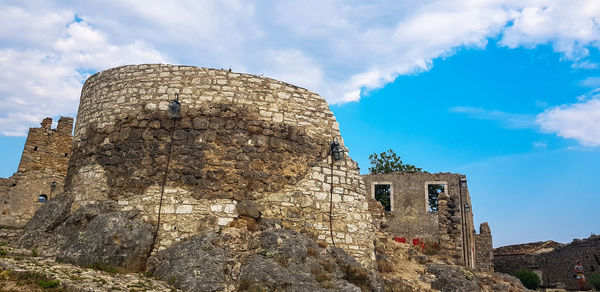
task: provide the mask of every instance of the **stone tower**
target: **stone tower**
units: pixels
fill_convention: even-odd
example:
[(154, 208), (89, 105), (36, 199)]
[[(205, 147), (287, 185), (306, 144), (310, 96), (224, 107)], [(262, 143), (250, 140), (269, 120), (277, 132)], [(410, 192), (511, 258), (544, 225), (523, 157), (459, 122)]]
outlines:
[(60, 117), (56, 130), (51, 128), (53, 118), (45, 118), (42, 122), (40, 128), (30, 128), (17, 172), (10, 178), (0, 180), (0, 209), (2, 213), (0, 225), (15, 227), (21, 227), (29, 220), (37, 209), (46, 201), (52, 199), (52, 196), (62, 192), (64, 180), (66, 175), (73, 142), (72, 130), (73, 126), (73, 117)]
[[(121, 211), (137, 211), (142, 221), (158, 226), (156, 248), (161, 249), (197, 233), (216, 231), (247, 216), (278, 220), (284, 227), (304, 232), (342, 248), (363, 262), (373, 261), (373, 230), (364, 185), (355, 162), (348, 157), (334, 162), (330, 153), (330, 145), (335, 139), (343, 146), (338, 124), (324, 99), (308, 90), (268, 78), (219, 70), (184, 66), (162, 65), (130, 65), (111, 69), (91, 76), (83, 87), (75, 130), (75, 140), (64, 191), (72, 198), (71, 213), (85, 205), (109, 201), (114, 202)], [(176, 96), (181, 104), (181, 118), (169, 118), (169, 104)]]

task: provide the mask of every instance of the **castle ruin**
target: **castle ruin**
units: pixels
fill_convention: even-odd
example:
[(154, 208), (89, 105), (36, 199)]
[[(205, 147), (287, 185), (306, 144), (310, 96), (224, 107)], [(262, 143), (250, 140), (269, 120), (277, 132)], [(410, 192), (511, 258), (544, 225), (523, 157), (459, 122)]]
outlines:
[[(375, 259), (374, 242), (382, 224), (387, 226), (382, 230), (396, 237), (418, 238), (435, 242), (441, 247), (436, 257), (451, 263), (493, 272), (491, 232), (486, 222), (480, 226), (480, 234), (475, 234), (469, 193), (464, 175), (447, 173), (400, 173), (361, 176), (356, 162), (341, 152), (347, 152), (336, 121), (326, 101), (320, 96), (305, 89), (264, 77), (213, 69), (157, 64), (122, 66), (94, 74), (85, 83), (82, 90), (74, 138), (71, 133), (73, 118), (62, 118), (57, 129), (52, 130), (46, 120), (41, 129), (31, 129), (19, 170), (22, 174), (35, 170), (53, 174), (40, 184), (21, 185), (37, 199), (53, 180), (57, 186), (49, 195), (50, 203), (33, 217), (20, 241), (24, 247), (37, 247), (42, 242), (57, 242), (61, 260), (78, 263), (87, 261), (81, 259), (96, 252), (81, 253), (82, 244), (98, 245), (91, 236), (85, 240), (85, 234), (93, 235), (98, 228), (90, 220), (119, 220), (124, 230), (134, 228), (134, 235), (115, 234), (106, 237), (117, 251), (133, 236), (144, 240), (129, 259), (118, 257), (117, 261), (123, 271), (138, 271), (144, 267), (147, 256), (164, 250), (195, 235), (219, 231), (229, 226), (252, 226), (257, 220), (304, 233), (317, 240), (341, 248), (366, 266), (373, 267)], [(381, 204), (374, 200), (376, 189), (388, 186), (390, 204), (386, 212), (380, 212)], [(438, 187), (436, 210), (428, 210), (428, 188), (431, 184)], [(38, 132), (64, 135), (64, 139), (48, 138), (50, 142), (39, 143)], [(34, 201), (32, 210), (19, 216), (19, 226), (23, 225), (41, 204)], [(15, 213), (20, 203), (7, 200), (5, 209)], [(54, 149), (43, 157), (38, 154), (44, 149)], [(50, 234), (58, 237), (51, 240), (39, 239)], [(49, 160), (52, 156), (52, 163), (57, 169), (48, 170)]]
[[(586, 278), (592, 274), (600, 271), (600, 235), (593, 235), (585, 239), (576, 239), (568, 244), (563, 244), (552, 241), (538, 242), (505, 246), (494, 249), (494, 268), (499, 272), (511, 274), (522, 269), (530, 269), (536, 273), (540, 277), (542, 287), (555, 288), (578, 289), (577, 280), (572, 277), (574, 268), (577, 261), (581, 260)], [(589, 280), (585, 289), (592, 289)]]
[(483, 223), (480, 227), (480, 234), (475, 233), (472, 208), (466, 177), (460, 174), (448, 173), (404, 172), (396, 172), (387, 174), (372, 174), (363, 176), (368, 194), (371, 198), (380, 201), (385, 207), (385, 228), (389, 233), (403, 241), (417, 239), (439, 246), (438, 257), (448, 259), (454, 264), (461, 265), (485, 271), (493, 271), (492, 257), (493, 259), (491, 232), (487, 223)]
[(56, 130), (52, 128), (52, 118), (45, 118), (39, 128), (30, 128), (28, 134), (17, 172), (8, 178), (0, 178), (0, 222), (0, 226), (13, 227), (23, 227), (39, 207), (55, 195), (62, 192), (64, 180), (66, 176), (73, 142), (72, 130), (73, 126), (73, 117), (60, 117)]

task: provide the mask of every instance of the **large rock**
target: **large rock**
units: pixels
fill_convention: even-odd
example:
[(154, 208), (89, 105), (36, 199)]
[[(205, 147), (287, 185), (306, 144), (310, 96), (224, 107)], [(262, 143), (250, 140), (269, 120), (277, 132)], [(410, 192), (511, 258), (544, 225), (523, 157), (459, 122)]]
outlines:
[(79, 234), (76, 240), (68, 241), (62, 248), (56, 259), (83, 266), (112, 269), (124, 272), (135, 272), (140, 271), (145, 267), (146, 259), (152, 244), (153, 236), (153, 226), (135, 218), (137, 214), (131, 211), (113, 212), (96, 216), (91, 220)]
[(426, 265), (426, 271), (437, 276), (431, 286), (436, 289), (438, 289), (443, 292), (452, 292), (475, 291), (481, 291), (476, 278), (474, 274), (466, 270), (462, 267), (434, 263)]
[(225, 275), (231, 256), (225, 248), (218, 247), (213, 244), (217, 239), (217, 235), (213, 233), (209, 234), (194, 236), (185, 241), (173, 245), (159, 253), (149, 261), (149, 271), (154, 277), (170, 283), (181, 289), (188, 291), (219, 291), (224, 290), (227, 280)]
[(335, 248), (328, 250), (320, 247), (309, 237), (289, 230), (271, 229), (251, 234), (244, 228), (227, 228), (221, 234), (211, 233), (193, 236), (160, 252), (149, 260), (148, 271), (155, 277), (168, 282), (185, 291), (220, 291), (224, 290), (247, 291), (357, 291), (382, 291), (381, 287), (372, 285), (374, 274), (364, 268), (342, 250)]
[(68, 218), (73, 199), (64, 193), (57, 196), (38, 209), (26, 225), (21, 236), (17, 241), (17, 245), (28, 249), (33, 248), (37, 248), (42, 253), (47, 253), (51, 254), (55, 252), (58, 247), (53, 232), (53, 230)]

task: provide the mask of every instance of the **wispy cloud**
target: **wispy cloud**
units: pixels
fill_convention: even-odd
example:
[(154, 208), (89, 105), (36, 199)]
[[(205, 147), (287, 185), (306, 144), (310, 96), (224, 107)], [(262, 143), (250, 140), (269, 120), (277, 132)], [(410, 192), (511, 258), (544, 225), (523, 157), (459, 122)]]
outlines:
[(594, 76), (590, 77), (588, 77), (585, 79), (579, 82), (580, 85), (586, 87), (599, 87), (600, 85), (600, 77)]
[[(302, 86), (319, 93), (332, 103), (358, 101), (363, 93), (394, 81), (396, 76), (429, 70), (435, 58), (451, 55), (463, 48), (484, 48), (490, 37), (501, 36), (500, 44), (509, 47), (530, 47), (550, 43), (564, 58), (583, 68), (596, 66), (586, 58), (589, 47), (596, 46), (600, 40), (600, 27), (596, 24), (600, 9), (600, 2), (593, 0), (561, 0), (421, 1), (387, 1), (363, 2), (334, 0), (324, 1), (311, 0), (303, 1), (282, 0), (274, 2), (232, 0), (178, 1), (144, 0), (108, 0), (100, 2), (70, 1), (9, 1), (0, 8), (0, 72), (0, 102), (4, 106), (0, 115), (0, 134), (25, 134), (26, 127), (45, 116), (74, 113), (81, 84), (87, 73), (129, 63), (172, 62), (220, 68), (265, 75)], [(13, 106), (21, 102), (27, 106)], [(28, 124), (20, 128), (14, 126)]]
[(459, 106), (449, 108), (450, 112), (464, 114), (471, 118), (476, 119), (483, 120), (487, 120), (499, 122), (503, 127), (511, 129), (521, 129), (534, 128), (536, 127), (535, 120), (535, 115), (510, 113), (496, 110), (489, 110), (477, 107)]
[(596, 98), (577, 103), (558, 106), (547, 110), (537, 115), (536, 121), (544, 132), (553, 133), (561, 137), (575, 140), (584, 146), (596, 147), (600, 146), (600, 99)]
[(538, 148), (547, 148), (548, 145), (546, 141), (534, 141), (533, 143), (533, 147)]

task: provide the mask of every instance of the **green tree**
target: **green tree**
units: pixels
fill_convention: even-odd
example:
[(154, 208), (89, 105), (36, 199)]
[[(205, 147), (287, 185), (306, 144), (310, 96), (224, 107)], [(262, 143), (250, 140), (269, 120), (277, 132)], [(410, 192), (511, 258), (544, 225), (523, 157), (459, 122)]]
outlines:
[(438, 198), (439, 194), (444, 192), (444, 186), (442, 185), (431, 184), (429, 185), (428, 186), (428, 195), (429, 211), (432, 212), (437, 212), (438, 210), (439, 205)]
[(529, 269), (526, 269), (522, 270), (516, 271), (514, 275), (519, 279), (526, 288), (534, 290), (538, 288), (539, 286), (541, 281), (540, 281), (539, 277), (536, 273)]
[(390, 186), (388, 185), (375, 185), (375, 199), (381, 203), (384, 207), (385, 211), (391, 211), (390, 194)]
[(400, 156), (398, 156), (391, 148), (385, 152), (379, 153), (381, 154), (374, 153), (369, 156), (371, 166), (369, 169), (370, 174), (381, 174), (390, 173), (398, 171), (417, 172), (422, 172), (422, 168), (418, 168), (413, 165), (403, 163)]

